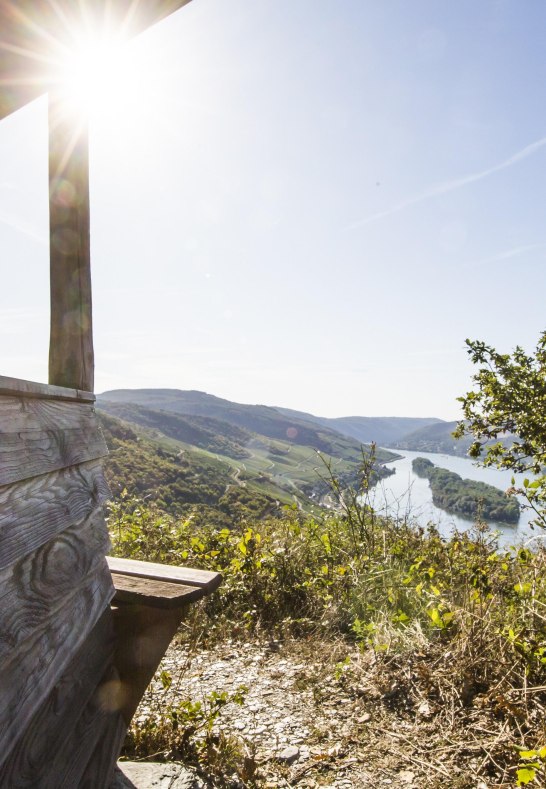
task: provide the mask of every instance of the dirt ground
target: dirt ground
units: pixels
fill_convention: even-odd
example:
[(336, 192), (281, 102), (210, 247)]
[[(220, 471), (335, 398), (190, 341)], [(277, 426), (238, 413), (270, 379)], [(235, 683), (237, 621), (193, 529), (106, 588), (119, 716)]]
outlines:
[[(214, 729), (236, 742), (248, 765), (248, 773), (256, 786), (346, 789), (364, 787), (383, 787), (473, 789), (501, 789), (515, 786), (515, 769), (495, 768), (495, 753), (498, 748), (513, 748), (510, 731), (501, 720), (491, 725), (491, 716), (477, 697), (469, 707), (466, 719), (439, 704), (428, 672), (429, 663), (417, 654), (402, 665), (377, 658), (372, 650), (362, 651), (343, 643), (319, 643), (315, 641), (291, 641), (283, 642), (225, 642), (214, 648), (189, 654), (185, 646), (172, 645), (160, 668), (172, 677), (172, 684), (166, 690), (158, 676), (136, 715), (143, 722), (150, 710), (187, 698), (206, 704), (212, 692), (233, 694), (244, 685), (243, 704), (226, 703), (214, 724)], [(247, 786), (233, 775), (232, 786)], [(451, 670), (448, 664), (436, 667), (440, 673)], [(532, 787), (541, 786), (537, 775)]]

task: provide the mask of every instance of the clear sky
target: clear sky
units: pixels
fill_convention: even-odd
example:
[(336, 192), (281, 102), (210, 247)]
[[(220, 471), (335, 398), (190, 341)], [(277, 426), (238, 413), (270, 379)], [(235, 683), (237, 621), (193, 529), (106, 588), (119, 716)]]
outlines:
[[(121, 76), (111, 75), (102, 102), (96, 102), (91, 119), (92, 253), (97, 391), (121, 387), (169, 387), (197, 389), (238, 401), (287, 406), (326, 416), (379, 415), (458, 417), (457, 397), (469, 388), (471, 371), (464, 349), (465, 337), (483, 339), (507, 352), (519, 343), (530, 350), (546, 325), (546, 4), (541, 0), (411, 0), (196, 0), (134, 41), (123, 53)], [(48, 329), (47, 169), (46, 104), (43, 98), (0, 123), (0, 343), (3, 375), (47, 381)]]

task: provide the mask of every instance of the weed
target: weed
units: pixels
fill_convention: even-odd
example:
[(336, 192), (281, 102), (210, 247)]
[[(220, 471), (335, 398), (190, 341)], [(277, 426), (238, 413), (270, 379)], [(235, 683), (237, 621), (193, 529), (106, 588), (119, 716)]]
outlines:
[[(144, 759), (153, 756), (198, 765), (201, 771), (214, 778), (218, 787), (226, 777), (235, 774), (248, 784), (255, 778), (256, 764), (251, 755), (251, 750), (239, 739), (225, 733), (215, 725), (224, 707), (230, 704), (242, 705), (247, 687), (241, 686), (233, 694), (212, 692), (203, 701), (184, 698), (175, 704), (162, 704), (160, 694), (154, 694), (155, 702), (152, 708), (131, 723), (122, 753), (125, 758)], [(168, 672), (162, 671), (158, 676), (164, 690), (171, 688), (172, 678)]]

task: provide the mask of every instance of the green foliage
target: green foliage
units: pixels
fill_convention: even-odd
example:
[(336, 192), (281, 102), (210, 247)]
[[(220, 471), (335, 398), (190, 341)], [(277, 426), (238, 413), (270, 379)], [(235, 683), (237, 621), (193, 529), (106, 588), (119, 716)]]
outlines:
[(153, 506), (127, 497), (112, 505), (109, 521), (114, 552), (121, 556), (194, 566), (221, 572), (224, 580), (217, 593), (206, 601), (205, 610), (210, 618), (205, 627), (210, 638), (214, 632), (249, 633), (265, 629), (285, 633), (341, 634), (382, 651), (403, 650), (408, 631), (416, 627), (430, 638), (448, 638), (471, 653), (486, 672), (503, 665), (502, 657), (517, 662), (538, 685), (546, 681), (546, 627), (541, 602), (546, 596), (546, 551), (499, 551), (493, 538), (481, 530), (444, 540), (435, 529), (424, 530), (406, 523), (389, 522), (362, 506), (358, 513), (332, 514), (321, 520), (304, 517), (293, 509), (280, 517), (231, 528), (216, 528), (173, 517)]
[(544, 775), (544, 769), (546, 765), (546, 747), (530, 750), (519, 750), (519, 756), (521, 761), (516, 774), (518, 786), (527, 785), (541, 779)]
[[(153, 753), (156, 759), (160, 754), (165, 758), (199, 765), (210, 777), (215, 779), (215, 786), (223, 786), (226, 773), (236, 774), (248, 780), (249, 760), (244, 757), (240, 742), (225, 736), (216, 726), (223, 709), (230, 704), (242, 705), (248, 689), (241, 685), (234, 693), (213, 691), (202, 700), (183, 698), (175, 704), (164, 704), (160, 694), (155, 696), (155, 703), (149, 711), (131, 724), (124, 744), (123, 753), (124, 758), (143, 759)], [(160, 677), (164, 690), (169, 689), (171, 682), (171, 676), (165, 670)]]
[[(493, 348), (480, 341), (466, 341), (472, 362), (480, 367), (479, 371), (472, 377), (477, 387), (460, 398), (466, 422), (460, 422), (453, 436), (457, 438), (469, 433), (475, 438), (469, 450), (470, 457), (481, 458), (484, 465), (492, 465), (517, 472), (537, 475), (536, 479), (527, 479), (521, 489), (511, 488), (510, 493), (523, 495), (534, 512), (536, 524), (546, 527), (546, 476), (543, 471), (546, 463), (546, 335), (545, 330), (539, 338), (534, 354), (528, 355), (518, 346), (512, 354), (500, 354)], [(513, 442), (507, 443), (505, 439), (507, 434), (513, 435)], [(492, 440), (492, 445), (484, 446)]]
[(482, 517), (487, 520), (500, 521), (511, 523), (517, 523), (520, 515), (520, 508), (517, 500), (508, 498), (506, 494), (495, 487), (482, 482), (462, 478), (454, 472), (435, 466), (430, 460), (423, 458), (415, 458), (412, 462), (412, 467), (416, 474), (429, 480), (434, 504), (439, 507), (449, 511), (459, 513), (469, 518)]
[[(361, 650), (374, 650), (376, 664), (404, 665), (418, 654), (429, 654), (431, 664), (448, 662), (453, 704), (461, 705), (461, 715), (472, 713), (475, 698), (491, 707), (492, 714), (505, 720), (514, 741), (537, 742), (540, 736), (537, 722), (525, 710), (527, 687), (540, 691), (546, 684), (546, 549), (531, 551), (524, 547), (501, 550), (486, 528), (478, 525), (472, 533), (456, 534), (447, 541), (433, 528), (425, 529), (379, 517), (365, 500), (371, 466), (363, 463), (361, 484), (349, 497), (341, 495), (338, 509), (319, 519), (307, 516), (290, 507), (279, 517), (242, 521), (224, 528), (164, 513), (154, 504), (125, 495), (112, 505), (109, 522), (114, 552), (119, 555), (221, 571), (224, 580), (218, 591), (199, 606), (200, 638), (212, 640), (228, 633), (231, 638), (267, 632), (268, 636), (304, 635), (352, 642)], [(241, 762), (241, 749), (217, 732), (212, 718), (227, 699), (221, 696), (209, 699), (207, 708), (192, 700), (173, 707), (166, 705), (135, 726), (131, 755), (143, 755), (161, 750), (176, 754), (191, 752), (212, 771), (234, 771)], [(528, 758), (510, 751), (501, 757), (522, 784), (542, 775), (541, 757)], [(334, 682), (352, 683), (350, 664), (345, 657), (333, 669)], [(158, 678), (164, 689), (170, 686), (171, 678), (166, 672)], [(431, 693), (442, 695), (431, 680)], [(532, 701), (543, 700), (536, 692)]]

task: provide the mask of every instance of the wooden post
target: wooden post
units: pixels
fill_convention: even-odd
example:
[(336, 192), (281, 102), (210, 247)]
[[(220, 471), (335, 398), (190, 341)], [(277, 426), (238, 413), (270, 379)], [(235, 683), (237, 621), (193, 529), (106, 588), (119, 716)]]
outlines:
[(49, 384), (92, 392), (94, 387), (94, 367), (91, 290), (88, 138), (86, 122), (70, 111), (66, 101), (52, 91), (49, 95), (49, 199), (50, 221), (50, 278), (51, 310), (49, 364)]

